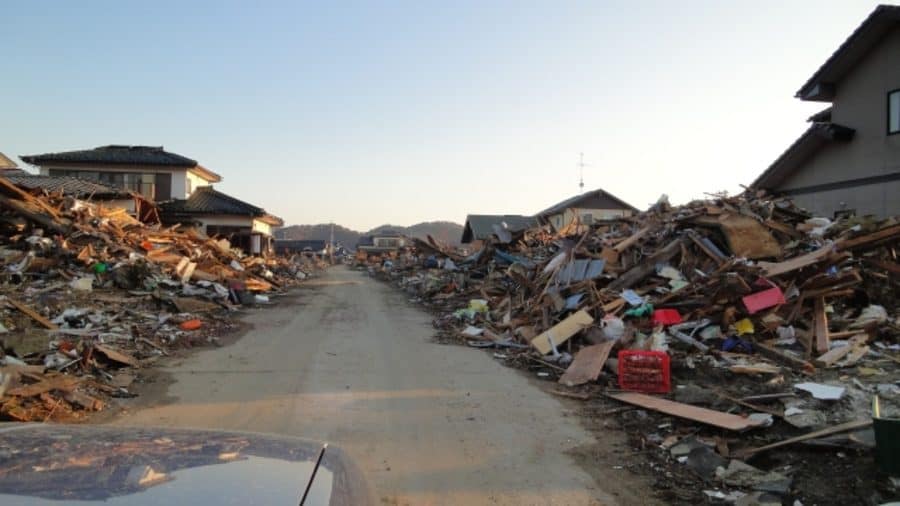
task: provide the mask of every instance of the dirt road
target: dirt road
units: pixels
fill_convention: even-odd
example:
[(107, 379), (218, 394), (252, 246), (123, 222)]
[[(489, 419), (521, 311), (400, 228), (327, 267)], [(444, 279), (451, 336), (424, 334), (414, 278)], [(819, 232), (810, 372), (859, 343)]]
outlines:
[(199, 352), (164, 370), (172, 377), (167, 403), (130, 412), (113, 423), (121, 424), (232, 429), (284, 434), (323, 440), (340, 445), (358, 462), (382, 504), (560, 504), (619, 504), (615, 497), (601, 489), (619, 491), (624, 472), (610, 469), (607, 482), (599, 484), (566, 454), (571, 448), (596, 443), (564, 405), (532, 384), (525, 375), (496, 363), (488, 354), (476, 350), (432, 343), (429, 315), (409, 305), (402, 294), (358, 272), (338, 266), (277, 308), (253, 312), (246, 319), (254, 328), (235, 343), (219, 349)]

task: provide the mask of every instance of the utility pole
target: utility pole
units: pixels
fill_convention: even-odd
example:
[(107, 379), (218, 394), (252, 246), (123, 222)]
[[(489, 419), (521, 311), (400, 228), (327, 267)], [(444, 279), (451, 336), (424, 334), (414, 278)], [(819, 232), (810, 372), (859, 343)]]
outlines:
[(334, 265), (334, 222), (331, 223), (330, 237), (329, 254), (329, 258), (330, 264)]

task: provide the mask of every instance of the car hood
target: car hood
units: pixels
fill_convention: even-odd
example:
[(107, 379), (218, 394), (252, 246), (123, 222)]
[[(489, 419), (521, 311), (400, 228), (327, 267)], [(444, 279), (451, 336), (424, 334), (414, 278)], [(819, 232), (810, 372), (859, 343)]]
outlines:
[[(322, 445), (308, 440), (250, 433), (192, 430), (63, 425), (27, 424), (0, 427), (0, 504), (33, 505), (57, 504), (61, 501), (87, 501), (106, 505), (211, 504), (298, 504), (312, 473)], [(368, 490), (358, 470), (339, 449), (328, 446), (307, 499), (306, 505), (345, 505), (370, 504)]]

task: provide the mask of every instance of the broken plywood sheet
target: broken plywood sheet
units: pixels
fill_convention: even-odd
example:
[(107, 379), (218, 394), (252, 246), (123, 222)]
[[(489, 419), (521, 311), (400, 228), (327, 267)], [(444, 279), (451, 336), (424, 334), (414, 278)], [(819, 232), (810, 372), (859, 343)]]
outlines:
[(136, 367), (141, 364), (138, 360), (131, 356), (101, 344), (94, 344), (94, 350), (105, 356), (110, 360), (118, 363)]
[(58, 375), (49, 377), (37, 383), (8, 390), (7, 394), (11, 396), (26, 397), (36, 396), (51, 391), (59, 391), (68, 392), (73, 390), (83, 379), (67, 375)]
[(541, 354), (545, 355), (551, 352), (552, 348), (550, 344), (551, 339), (557, 347), (566, 341), (575, 334), (593, 323), (593, 318), (585, 310), (580, 310), (565, 319), (553, 327), (534, 338), (531, 343)]
[(768, 229), (756, 220), (746, 216), (731, 214), (724, 214), (718, 217), (705, 216), (697, 218), (693, 221), (699, 225), (717, 228), (723, 233), (730, 249), (735, 256), (754, 259), (777, 257), (782, 254), (781, 246)]
[(600, 344), (587, 346), (581, 349), (576, 355), (573, 362), (559, 380), (559, 383), (571, 387), (597, 380), (608, 357), (615, 343), (614, 341), (607, 341)]
[(792, 258), (786, 261), (774, 263), (770, 262), (759, 262), (759, 266), (763, 268), (765, 276), (772, 277), (794, 271), (819, 262), (826, 258), (834, 250), (834, 245), (829, 242), (824, 246), (812, 252)]
[(608, 396), (617, 400), (674, 416), (687, 419), (728, 430), (737, 431), (742, 431), (763, 425), (764, 421), (754, 420), (731, 414), (671, 401), (665, 399), (637, 393), (617, 393)]

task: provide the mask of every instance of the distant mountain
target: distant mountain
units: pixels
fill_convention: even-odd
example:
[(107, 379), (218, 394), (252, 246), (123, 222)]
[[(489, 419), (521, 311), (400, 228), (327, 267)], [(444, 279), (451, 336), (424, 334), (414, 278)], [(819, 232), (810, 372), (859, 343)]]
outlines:
[[(464, 226), (455, 223), (446, 221), (433, 221), (420, 223), (407, 227), (386, 224), (363, 233), (338, 225), (334, 225), (334, 241), (349, 247), (355, 247), (360, 237), (366, 235), (370, 235), (389, 230), (413, 237), (425, 238), (428, 234), (442, 242), (453, 245), (459, 244)], [(329, 240), (332, 228), (331, 224), (318, 224), (314, 225), (293, 225), (281, 228), (275, 231), (274, 236), (278, 239), (309, 240)]]
[[(293, 225), (280, 228), (274, 232), (275, 239), (308, 240), (329, 240), (331, 236), (331, 232), (332, 228), (331, 224), (318, 224), (314, 225)], [(339, 225), (334, 225), (334, 240), (346, 246), (353, 247), (355, 246), (361, 234), (358, 232)]]

